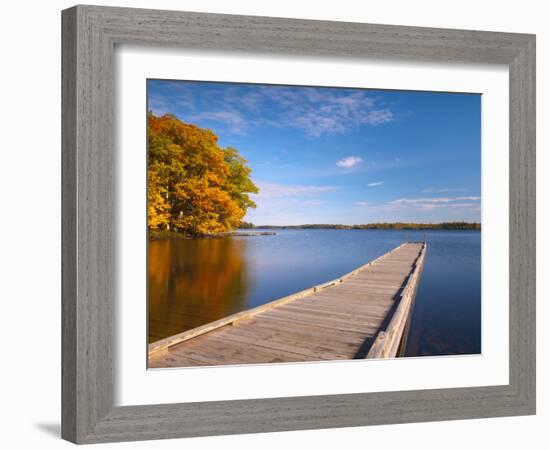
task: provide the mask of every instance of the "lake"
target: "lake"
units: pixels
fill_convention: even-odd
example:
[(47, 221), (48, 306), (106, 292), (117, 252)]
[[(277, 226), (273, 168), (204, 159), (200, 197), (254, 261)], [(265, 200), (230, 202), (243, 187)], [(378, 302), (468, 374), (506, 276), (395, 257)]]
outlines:
[(319, 230), (276, 229), (274, 235), (187, 239), (150, 240), (148, 250), (149, 342), (190, 329), (240, 311), (254, 307), (338, 277), (379, 256), (406, 241), (428, 240), (425, 264), (415, 302), (405, 356), (472, 354), (481, 352), (481, 233), (477, 231)]

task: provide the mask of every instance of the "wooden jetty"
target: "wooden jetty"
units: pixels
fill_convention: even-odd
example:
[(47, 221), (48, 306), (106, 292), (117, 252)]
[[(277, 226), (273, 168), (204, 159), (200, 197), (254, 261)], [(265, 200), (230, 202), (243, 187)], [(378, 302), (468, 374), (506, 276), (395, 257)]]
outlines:
[(400, 356), (405, 346), (409, 323), (426, 252), (426, 242), (407, 242), (374, 260), (339, 278), (249, 310), (240, 312), (194, 329), (151, 343), (148, 348), (148, 368), (222, 365), (374, 358), (388, 358)]

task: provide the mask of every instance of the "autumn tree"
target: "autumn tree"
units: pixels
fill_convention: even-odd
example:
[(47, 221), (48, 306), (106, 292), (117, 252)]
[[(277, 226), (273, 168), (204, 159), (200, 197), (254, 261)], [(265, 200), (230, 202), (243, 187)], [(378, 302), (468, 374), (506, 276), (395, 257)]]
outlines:
[(148, 223), (150, 228), (154, 230), (163, 228), (165, 229), (169, 228), (170, 218), (170, 205), (168, 201), (168, 190), (162, 183), (161, 177), (157, 170), (152, 169), (148, 171)]
[(197, 235), (227, 231), (237, 227), (248, 209), (256, 206), (248, 194), (259, 192), (257, 188), (250, 178), (251, 169), (246, 166), (246, 160), (233, 148), (223, 148), (219, 146), (217, 137), (212, 131), (182, 122), (173, 115), (158, 117), (149, 112), (148, 117), (148, 225), (150, 230), (168, 230), (184, 232)]

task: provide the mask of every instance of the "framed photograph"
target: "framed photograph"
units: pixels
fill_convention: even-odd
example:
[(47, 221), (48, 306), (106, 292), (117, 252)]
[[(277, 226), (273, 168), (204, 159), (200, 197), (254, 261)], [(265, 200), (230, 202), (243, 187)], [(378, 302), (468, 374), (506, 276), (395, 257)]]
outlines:
[(87, 6), (76, 6), (62, 12), (63, 144), (63, 299), (62, 436), (76, 444), (535, 414), (535, 39), (534, 35)]

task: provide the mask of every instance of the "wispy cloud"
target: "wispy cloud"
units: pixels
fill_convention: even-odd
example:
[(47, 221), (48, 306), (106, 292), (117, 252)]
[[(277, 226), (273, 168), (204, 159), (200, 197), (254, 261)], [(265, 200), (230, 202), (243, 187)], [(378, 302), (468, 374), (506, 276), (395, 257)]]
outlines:
[(305, 201), (298, 202), (300, 206), (319, 206), (327, 203), (323, 201), (305, 200)]
[(361, 125), (377, 126), (392, 122), (395, 118), (393, 111), (382, 103), (381, 99), (375, 99), (368, 93), (356, 90), (328, 88), (300, 88), (280, 87), (264, 87), (261, 92), (278, 107), (278, 111), (275, 115), (277, 126), (301, 129), (308, 137), (317, 138), (325, 134), (341, 134)]
[(325, 185), (304, 185), (257, 182), (259, 189), (259, 193), (252, 195), (257, 205), (257, 209), (252, 209), (247, 212), (247, 219), (256, 224), (273, 224), (277, 225), (294, 224), (302, 224), (311, 221), (319, 221), (314, 218), (323, 213), (325, 204), (330, 201), (324, 197), (325, 195), (339, 188), (338, 187)]
[(438, 204), (429, 203), (425, 204), (420, 204), (420, 207), (424, 209), (450, 208), (452, 209), (463, 208), (480, 208), (480, 204), (478, 203), (456, 203)]
[(355, 156), (348, 156), (336, 162), (336, 165), (339, 167), (348, 169), (358, 165), (359, 164), (363, 161), (362, 158)]
[(378, 181), (380, 182), (374, 182), (368, 183), (368, 185), (366, 186), (373, 187), (381, 186), (385, 183), (382, 181)]
[(170, 111), (171, 104), (169, 99), (161, 95), (153, 95), (149, 94), (148, 98), (148, 102), (147, 106), (149, 110), (153, 111), (153, 113), (158, 115), (162, 115)]
[(205, 112), (189, 116), (187, 119), (192, 122), (206, 120), (224, 123), (235, 133), (240, 134), (246, 130), (247, 126), (247, 122), (239, 112), (233, 111), (221, 111), (217, 112)]
[(427, 193), (437, 193), (456, 192), (463, 192), (468, 190), (464, 188), (435, 188), (433, 189), (426, 189), (422, 190), (422, 192)]
[(473, 196), (466, 197), (446, 197), (424, 198), (404, 198), (396, 199), (387, 203), (394, 205), (415, 204), (445, 204), (453, 202), (462, 201), (478, 201), (482, 198)]
[(261, 198), (290, 197), (312, 196), (326, 193), (336, 190), (335, 186), (302, 185), (292, 185), (258, 182), (259, 193), (254, 195), (254, 197)]
[(461, 197), (445, 197), (423, 198), (401, 198), (387, 202), (387, 206), (391, 208), (426, 211), (441, 209), (468, 211), (480, 210), (481, 206), (480, 202), (481, 198), (478, 196), (463, 196)]
[(419, 222), (433, 220), (439, 221), (450, 220), (469, 220), (480, 221), (479, 215), (481, 210), (480, 197), (437, 197), (435, 198), (402, 198), (390, 201), (382, 202), (358, 201), (354, 203), (356, 214), (366, 214), (366, 219), (362, 220), (387, 221), (414, 221)]
[(180, 107), (187, 111), (184, 120), (227, 122), (230, 126), (229, 130), (236, 133), (241, 133), (246, 130), (242, 122), (235, 122), (232, 117), (237, 113), (245, 120), (247, 128), (267, 126), (300, 130), (309, 138), (318, 138), (324, 135), (341, 134), (361, 126), (379, 126), (395, 121), (395, 114), (380, 96), (375, 97), (369, 92), (355, 89), (279, 86), (222, 85), (191, 82), (178, 83), (157, 81), (149, 95), (151, 108), (155, 113), (170, 112), (177, 114)]
[[(159, 80), (148, 80), (147, 107), (148, 109), (158, 116), (166, 114), (177, 114), (180, 110), (189, 111), (193, 111), (196, 106), (193, 95), (189, 90), (185, 83), (179, 81)], [(181, 118), (186, 120), (187, 116)]]
[(387, 108), (383, 108), (385, 109), (373, 110), (368, 112), (366, 116), (363, 120), (363, 123), (374, 125), (380, 125), (394, 121), (394, 115), (392, 111)]

